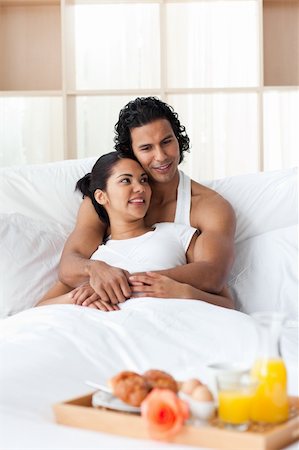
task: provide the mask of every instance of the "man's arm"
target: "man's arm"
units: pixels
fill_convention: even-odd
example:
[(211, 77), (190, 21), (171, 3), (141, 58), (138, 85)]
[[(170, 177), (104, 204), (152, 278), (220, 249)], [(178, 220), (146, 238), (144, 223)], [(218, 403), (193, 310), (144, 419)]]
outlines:
[[(138, 278), (143, 283), (142, 287), (138, 286), (133, 286), (132, 289), (133, 294), (132, 297), (147, 297), (170, 298), (193, 299), (206, 302), (215, 305), (233, 309), (234, 307), (234, 301), (227, 287), (222, 290), (220, 294), (213, 294), (196, 288), (188, 284), (181, 283), (159, 273), (153, 272), (148, 272), (144, 275), (139, 275)], [(133, 275), (131, 279), (135, 279)]]
[(236, 222), (234, 212), (230, 204), (219, 195), (214, 192), (202, 201), (199, 205), (194, 204), (192, 208), (193, 212), (192, 225), (200, 230), (200, 234), (197, 239), (193, 239), (187, 253), (187, 259), (189, 264), (158, 272), (182, 283), (185, 283), (207, 292), (218, 294), (222, 291), (226, 283), (228, 275), (234, 260), (234, 238)]
[(77, 287), (89, 279), (88, 268), (91, 256), (102, 242), (104, 237), (105, 230), (105, 226), (99, 218), (92, 204), (90, 199), (86, 197), (81, 204), (78, 213), (75, 228), (66, 241), (62, 254), (59, 267), (59, 277), (62, 282), (72, 287)]
[(128, 274), (121, 269), (112, 267), (101, 261), (90, 260), (91, 256), (102, 242), (106, 228), (99, 218), (89, 198), (85, 198), (80, 206), (74, 231), (71, 234), (65, 244), (61, 258), (59, 269), (59, 277), (62, 282), (72, 287), (76, 287), (87, 281), (103, 301), (111, 301), (113, 304), (124, 300), (130, 297), (131, 293), (127, 280)]
[(197, 278), (195, 272), (195, 288), (198, 276), (200, 278), (199, 282), (202, 290), (218, 294), (222, 291), (227, 282), (228, 276), (234, 261), (235, 254), (234, 241), (236, 226), (236, 220), (235, 213), (231, 205), (225, 199), (215, 192), (211, 191), (212, 193), (203, 203), (200, 208), (193, 209), (194, 221), (195, 225), (202, 233), (197, 237), (193, 249), (191, 245), (187, 252), (187, 261), (191, 263), (191, 270), (194, 264), (198, 266)]

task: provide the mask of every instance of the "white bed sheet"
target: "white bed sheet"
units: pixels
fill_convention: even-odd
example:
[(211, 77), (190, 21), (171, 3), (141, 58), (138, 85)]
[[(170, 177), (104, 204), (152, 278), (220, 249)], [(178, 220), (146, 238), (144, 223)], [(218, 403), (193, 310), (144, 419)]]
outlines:
[[(178, 380), (196, 376), (211, 385), (212, 375), (207, 368), (207, 364), (217, 361), (237, 361), (249, 366), (255, 357), (258, 343), (256, 330), (251, 318), (243, 313), (209, 305), (200, 301), (186, 300), (141, 298), (128, 301), (122, 305), (121, 311), (107, 313), (74, 305), (53, 305), (30, 309), (0, 321), (0, 406), (0, 450), (46, 449), (57, 450), (76, 449), (89, 450), (97, 448), (114, 449), (136, 448), (143, 450), (154, 448), (175, 448), (174, 445), (128, 439), (55, 425), (51, 405), (91, 391), (83, 382), (87, 379), (102, 383), (117, 372), (126, 369), (142, 372), (150, 368), (157, 368), (171, 372)], [(298, 352), (297, 329), (287, 329), (282, 342), (282, 349), (289, 373), (289, 393), (298, 395)]]

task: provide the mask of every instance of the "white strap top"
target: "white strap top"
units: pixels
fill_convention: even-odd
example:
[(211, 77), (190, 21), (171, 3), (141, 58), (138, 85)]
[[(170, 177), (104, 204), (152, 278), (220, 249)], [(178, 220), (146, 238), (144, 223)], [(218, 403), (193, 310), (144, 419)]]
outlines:
[(106, 242), (106, 245), (99, 246), (98, 250), (93, 254), (91, 259), (101, 260), (113, 266), (122, 268), (131, 272), (158, 270), (168, 269), (180, 265), (186, 264), (186, 252), (196, 229), (182, 224), (168, 223), (157, 223), (154, 230), (133, 238), (121, 240), (115, 240), (111, 239)]
[(183, 172), (179, 170), (179, 182), (177, 196), (177, 202), (175, 218), (174, 222), (184, 224), (190, 226), (190, 219), (191, 197), (191, 179)]

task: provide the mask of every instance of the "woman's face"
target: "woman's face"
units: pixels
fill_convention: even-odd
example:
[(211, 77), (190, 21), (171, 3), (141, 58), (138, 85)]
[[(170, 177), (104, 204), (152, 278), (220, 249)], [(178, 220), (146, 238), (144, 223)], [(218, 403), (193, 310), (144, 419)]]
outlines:
[(109, 216), (111, 222), (116, 219), (123, 218), (121, 219), (133, 220), (143, 218), (148, 210), (151, 196), (151, 189), (148, 182), (148, 176), (138, 162), (130, 159), (120, 159), (114, 166), (107, 182), (106, 190), (102, 191), (100, 203), (104, 206)]

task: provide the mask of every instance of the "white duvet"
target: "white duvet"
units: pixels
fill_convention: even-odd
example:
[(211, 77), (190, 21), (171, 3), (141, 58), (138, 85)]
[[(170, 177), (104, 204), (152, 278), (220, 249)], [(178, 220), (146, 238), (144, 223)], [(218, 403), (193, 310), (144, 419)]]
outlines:
[[(150, 368), (157, 368), (171, 372), (178, 380), (195, 376), (210, 384), (213, 376), (206, 365), (216, 361), (234, 361), (250, 366), (255, 356), (258, 343), (256, 329), (251, 317), (242, 313), (218, 307), (194, 300), (184, 300), (143, 298), (129, 300), (121, 306), (121, 310), (109, 313), (74, 305), (50, 305), (27, 310), (0, 321), (0, 399), (1, 409), (0, 424), (1, 430), (0, 449), (44, 449), (140, 448), (158, 448), (160, 444), (139, 442), (98, 433), (77, 430), (55, 425), (51, 407), (53, 403), (82, 395), (91, 390), (83, 383), (87, 379), (102, 383), (117, 372), (126, 369), (142, 372)], [(290, 329), (283, 339), (283, 354), (288, 367), (291, 393), (296, 392), (297, 345)], [(18, 422), (23, 430), (23, 439), (16, 435)]]
[[(165, 369), (180, 379), (196, 376), (211, 384), (211, 374), (207, 368), (208, 363), (222, 360), (235, 361), (250, 365), (255, 356), (257, 345), (256, 331), (250, 316), (195, 301), (142, 299), (131, 300), (125, 303), (119, 312), (105, 313), (77, 306), (63, 305), (29, 309), (55, 283), (60, 254), (69, 231), (73, 229), (81, 199), (78, 193), (74, 195), (74, 185), (95, 163), (94, 157), (84, 160), (62, 161), (50, 164), (5, 168), (0, 170), (0, 317), (13, 316), (0, 320), (0, 450), (107, 450), (174, 448), (170, 445), (130, 439), (55, 425), (51, 404), (90, 392), (90, 388), (84, 384), (86, 378), (103, 384), (110, 376), (123, 369), (143, 371), (149, 368)], [(297, 229), (298, 219), (298, 177), (296, 168), (277, 171), (243, 175), (208, 181), (204, 184), (218, 192), (232, 204), (237, 216), (236, 245), (236, 259), (229, 278), (229, 283), (239, 309), (247, 313), (264, 310), (285, 312), (294, 327), (285, 329), (282, 341), (282, 353), (288, 368), (289, 394), (298, 394), (298, 263)]]

